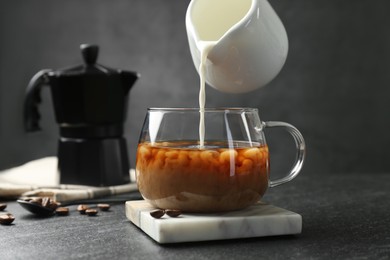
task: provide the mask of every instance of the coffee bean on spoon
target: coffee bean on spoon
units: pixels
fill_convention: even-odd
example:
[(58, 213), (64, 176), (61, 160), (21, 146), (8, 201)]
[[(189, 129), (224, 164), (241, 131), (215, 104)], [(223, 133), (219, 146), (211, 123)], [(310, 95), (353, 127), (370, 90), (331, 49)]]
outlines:
[(12, 214), (8, 213), (6, 214), (0, 215), (0, 224), (3, 225), (10, 225), (15, 219), (15, 218)]
[(55, 210), (56, 209), (60, 206), (60, 202), (59, 204), (58, 202), (51, 200), (50, 199), (46, 207), (47, 208)]
[(38, 198), (34, 198), (29, 201), (29, 203), (36, 204), (42, 206), (42, 198), (36, 197)]
[(44, 207), (48, 207), (48, 206), (50, 203), (50, 198), (46, 197), (42, 198), (41, 206), (42, 205)]
[(38, 205), (43, 207), (46, 208), (54, 210), (59, 206), (59, 203), (53, 200), (49, 197), (35, 197), (31, 198), (23, 198), (22, 200), (32, 204)]

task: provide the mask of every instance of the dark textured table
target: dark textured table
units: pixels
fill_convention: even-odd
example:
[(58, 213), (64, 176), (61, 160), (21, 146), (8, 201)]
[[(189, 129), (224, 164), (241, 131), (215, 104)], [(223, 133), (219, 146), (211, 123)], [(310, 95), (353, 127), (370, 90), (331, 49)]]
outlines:
[(75, 211), (64, 217), (37, 218), (26, 212), (15, 202), (8, 202), (7, 211), (13, 213), (16, 218), (13, 225), (7, 226), (0, 225), (0, 259), (74, 259), (78, 258), (91, 259), (247, 259), (390, 259), (390, 174), (369, 174), (342, 174), (316, 175), (303, 174), (291, 183), (270, 190), (263, 200), (280, 207), (299, 213), (303, 216), (303, 231), (301, 235), (189, 243), (162, 245), (156, 243), (126, 219), (124, 204), (114, 205), (110, 211), (100, 213), (95, 217), (84, 216)]

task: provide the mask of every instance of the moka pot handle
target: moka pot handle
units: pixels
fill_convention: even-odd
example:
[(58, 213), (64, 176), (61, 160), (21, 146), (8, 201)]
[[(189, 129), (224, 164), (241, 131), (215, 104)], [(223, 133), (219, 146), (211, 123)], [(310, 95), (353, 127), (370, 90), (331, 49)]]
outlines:
[(26, 91), (26, 95), (24, 103), (24, 127), (27, 132), (31, 132), (40, 131), (41, 129), (39, 125), (40, 115), (38, 108), (38, 106), (41, 102), (41, 91), (42, 87), (49, 84), (48, 72), (52, 71), (48, 69), (44, 69), (35, 74), (32, 78), (29, 83)]

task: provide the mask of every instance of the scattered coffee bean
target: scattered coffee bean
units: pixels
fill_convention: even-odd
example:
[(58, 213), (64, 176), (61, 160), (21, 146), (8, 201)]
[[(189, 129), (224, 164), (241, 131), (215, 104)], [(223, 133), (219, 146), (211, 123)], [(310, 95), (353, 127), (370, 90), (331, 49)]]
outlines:
[(8, 213), (6, 214), (0, 215), (0, 224), (3, 225), (10, 225), (15, 219), (15, 218), (12, 214)]
[(65, 207), (58, 207), (55, 211), (57, 215), (61, 216), (65, 216), (69, 214), (69, 208)]
[(152, 217), (158, 219), (162, 217), (165, 213), (165, 211), (160, 209), (152, 211), (151, 210), (150, 214)]
[(165, 213), (170, 217), (177, 217), (183, 213), (179, 210), (174, 210), (170, 209), (168, 210), (169, 209), (165, 210)]
[(86, 214), (86, 210), (87, 210), (90, 208), (86, 205), (81, 204), (81, 205), (78, 206), (77, 209), (78, 210), (80, 214)]
[(97, 215), (98, 211), (95, 209), (86, 209), (85, 214), (87, 214), (89, 216), (93, 216)]
[(108, 211), (110, 209), (110, 205), (108, 204), (97, 204), (97, 206), (100, 210), (104, 211)]
[(7, 206), (8, 205), (4, 203), (0, 203), (0, 211), (3, 211)]

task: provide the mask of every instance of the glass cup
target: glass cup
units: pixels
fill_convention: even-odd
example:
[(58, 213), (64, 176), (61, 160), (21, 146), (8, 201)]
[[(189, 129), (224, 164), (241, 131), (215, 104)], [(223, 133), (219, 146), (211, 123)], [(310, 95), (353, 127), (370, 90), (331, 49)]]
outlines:
[[(147, 113), (138, 145), (136, 163), (136, 173), (139, 190), (145, 200), (155, 207), (163, 209), (177, 209), (186, 212), (219, 212), (243, 209), (255, 203), (261, 199), (268, 187), (273, 187), (288, 182), (297, 176), (301, 169), (305, 158), (305, 142), (300, 132), (293, 126), (287, 123), (274, 121), (262, 122), (259, 117), (258, 110), (253, 108), (206, 108), (204, 112), (204, 139), (199, 135), (201, 113), (199, 108), (150, 108)], [(297, 152), (295, 161), (290, 171), (285, 177), (275, 180), (269, 180), (269, 152), (264, 133), (264, 128), (282, 127), (294, 137)]]

